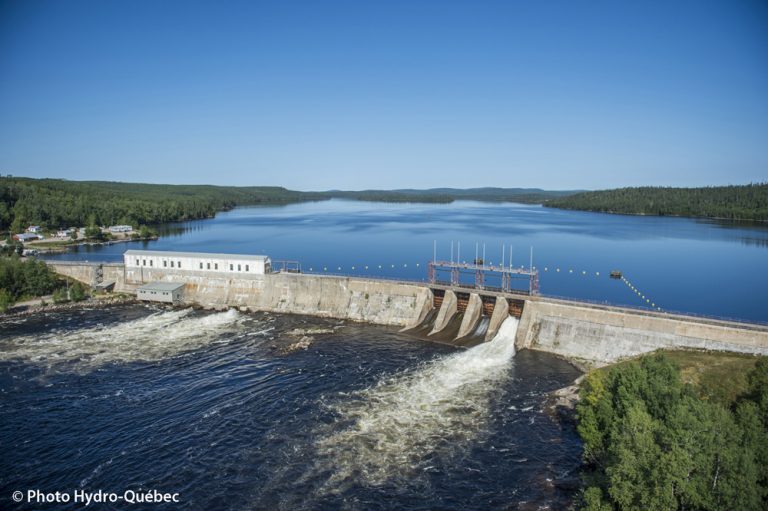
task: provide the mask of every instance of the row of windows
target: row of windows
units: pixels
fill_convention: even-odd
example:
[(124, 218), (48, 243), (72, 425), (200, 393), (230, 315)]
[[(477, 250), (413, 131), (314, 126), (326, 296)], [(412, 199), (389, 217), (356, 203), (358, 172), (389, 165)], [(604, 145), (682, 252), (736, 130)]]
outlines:
[[(182, 268), (181, 261), (170, 261), (170, 268)], [(139, 266), (141, 261), (141, 266), (147, 266), (147, 260), (145, 259), (140, 260), (136, 258), (136, 265)], [(168, 267), (168, 261), (163, 259), (163, 267)], [(229, 264), (229, 270), (234, 272), (234, 264)], [(242, 271), (242, 264), (237, 264), (237, 271)], [(199, 265), (199, 269), (204, 269), (204, 263), (200, 261)], [(208, 262), (205, 269), (211, 270), (211, 264), (212, 263)], [(245, 265), (245, 273), (250, 271), (248, 263)], [(218, 263), (214, 263), (214, 270), (218, 270), (219, 266)], [(153, 261), (151, 258), (149, 261), (149, 266), (152, 267), (153, 265)]]
[[(145, 259), (141, 260), (142, 266), (147, 266), (147, 261), (148, 260)], [(180, 261), (176, 261), (176, 267), (181, 268), (182, 266)], [(163, 267), (167, 267), (168, 265), (168, 261), (164, 259), (163, 263)], [(174, 261), (170, 261), (170, 267), (174, 269)], [(151, 258), (149, 261), (149, 266), (152, 267), (153, 265), (153, 261)], [(136, 258), (136, 265), (139, 266), (140, 260)]]

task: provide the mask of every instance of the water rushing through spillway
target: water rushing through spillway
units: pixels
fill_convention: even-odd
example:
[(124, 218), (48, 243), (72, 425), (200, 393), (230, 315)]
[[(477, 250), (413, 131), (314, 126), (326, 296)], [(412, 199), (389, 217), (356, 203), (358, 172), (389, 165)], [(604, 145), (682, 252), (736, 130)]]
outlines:
[[(200, 311), (129, 305), (111, 309), (54, 312), (0, 322), (0, 496), (26, 489), (108, 491), (151, 489), (180, 493), (181, 501), (175, 508), (195, 510), (290, 509), (504, 509), (527, 502), (534, 507), (566, 508), (573, 490), (559, 488), (560, 481), (572, 481), (580, 460), (580, 445), (573, 428), (560, 426), (540, 410), (545, 393), (570, 383), (579, 372), (558, 358), (530, 351), (514, 352), (515, 319), (507, 320), (493, 341), (465, 349), (422, 341), (391, 328), (299, 316)], [(45, 509), (71, 509), (53, 504)], [(307, 335), (311, 340), (295, 347)]]
[(511, 316), (505, 321), (492, 341), (424, 364), (398, 374), (384, 378), (370, 388), (357, 392), (330, 406), (339, 416), (338, 425), (332, 426), (333, 431), (319, 440), (318, 449), (322, 464), (331, 461), (335, 468), (328, 487), (334, 490), (361, 478), (371, 484), (380, 484), (393, 477), (410, 477), (414, 471), (428, 469), (432, 455), (456, 455), (462, 451), (468, 441), (484, 431), (490, 408), (490, 400), (499, 381), (506, 377), (515, 351), (514, 341), (519, 320)]

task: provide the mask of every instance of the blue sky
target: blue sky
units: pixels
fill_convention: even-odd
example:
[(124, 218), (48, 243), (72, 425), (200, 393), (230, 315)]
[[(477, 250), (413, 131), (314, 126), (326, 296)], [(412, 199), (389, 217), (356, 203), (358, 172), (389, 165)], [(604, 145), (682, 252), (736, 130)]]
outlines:
[(456, 186), (540, 187), (549, 189), (598, 188), (638, 185), (696, 186), (768, 180), (768, 3), (761, 1), (544, 1), (320, 1), (248, 2), (20, 0), (0, 3), (0, 174), (145, 182), (284, 186), (304, 190)]

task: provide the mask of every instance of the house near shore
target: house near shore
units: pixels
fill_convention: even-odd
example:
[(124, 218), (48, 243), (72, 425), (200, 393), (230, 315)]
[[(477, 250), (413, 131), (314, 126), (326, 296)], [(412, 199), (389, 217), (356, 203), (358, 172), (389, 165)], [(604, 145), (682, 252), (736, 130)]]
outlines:
[(14, 239), (23, 243), (43, 238), (39, 235), (34, 233), (31, 233), (27, 232), (29, 233), (25, 233), (17, 234), (13, 235), (13, 239)]
[(74, 229), (70, 228), (71, 229), (67, 229), (59, 230), (57, 233), (57, 237), (64, 238), (68, 238), (74, 231)]
[(35, 233), (35, 234), (43, 232), (42, 231), (42, 226), (32, 225), (26, 229), (26, 232), (31, 233)]
[(109, 232), (114, 233), (125, 233), (132, 232), (133, 230), (132, 226), (128, 225), (116, 225), (112, 226), (108, 227)]

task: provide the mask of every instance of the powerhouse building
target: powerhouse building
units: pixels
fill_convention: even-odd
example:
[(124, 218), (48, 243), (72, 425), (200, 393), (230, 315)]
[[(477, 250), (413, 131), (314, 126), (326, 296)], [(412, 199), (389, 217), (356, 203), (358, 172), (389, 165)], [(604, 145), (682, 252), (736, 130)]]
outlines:
[(262, 275), (272, 272), (270, 257), (263, 255), (223, 254), (215, 253), (183, 252), (142, 250), (127, 250), (124, 254), (124, 263), (127, 270), (137, 269), (198, 272), (211, 272), (223, 274), (239, 274)]

